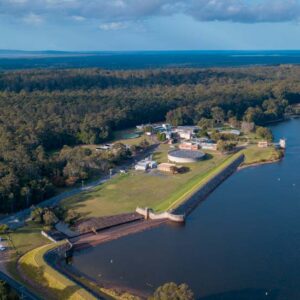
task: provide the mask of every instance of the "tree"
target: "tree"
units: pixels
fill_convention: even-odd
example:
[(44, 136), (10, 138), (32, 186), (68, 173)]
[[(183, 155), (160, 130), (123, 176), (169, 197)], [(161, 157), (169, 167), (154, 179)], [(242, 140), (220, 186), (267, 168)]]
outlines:
[(197, 125), (203, 129), (206, 130), (213, 127), (214, 122), (213, 119), (201, 118)]
[(172, 166), (171, 165), (170, 170), (173, 175), (177, 173), (178, 173), (178, 168), (176, 166)]
[(172, 282), (168, 283), (167, 283), (160, 287), (154, 292), (153, 296), (149, 297), (149, 300), (171, 300), (169, 299), (176, 300), (193, 300), (194, 298), (193, 292), (191, 290), (188, 286), (189, 285), (183, 284), (177, 285), (176, 283)]
[(58, 222), (58, 220), (54, 212), (50, 209), (45, 209), (43, 214), (42, 216), (43, 220), (43, 224), (46, 226), (52, 226)]
[(157, 136), (158, 141), (162, 142), (166, 141), (166, 134), (161, 132), (158, 132), (156, 136)]
[(247, 133), (253, 132), (255, 128), (255, 126), (254, 122), (249, 122), (243, 121), (241, 124), (241, 128), (242, 132)]
[(0, 224), (0, 234), (7, 234), (9, 230), (9, 226), (6, 224)]
[(36, 208), (31, 211), (31, 220), (32, 220), (36, 223), (41, 224), (43, 223), (43, 219), (42, 214), (43, 216), (43, 209), (39, 207)]
[(268, 141), (272, 141), (273, 139), (273, 135), (270, 129), (269, 129), (265, 127), (257, 127), (256, 129), (256, 133), (259, 137), (267, 140)]
[(18, 295), (14, 292), (8, 284), (8, 283), (2, 280), (0, 280), (0, 299), (3, 300), (16, 300), (20, 299)]
[(252, 123), (252, 122), (258, 125), (262, 124), (264, 121), (264, 114), (261, 108), (259, 107), (249, 107), (246, 111), (244, 115), (243, 120), (247, 122)]
[(225, 116), (225, 114), (222, 108), (218, 107), (213, 107), (211, 110), (211, 114), (215, 124), (219, 124), (224, 122)]
[(237, 144), (236, 142), (231, 142), (220, 140), (217, 143), (217, 147), (218, 151), (223, 152), (228, 152), (233, 151)]

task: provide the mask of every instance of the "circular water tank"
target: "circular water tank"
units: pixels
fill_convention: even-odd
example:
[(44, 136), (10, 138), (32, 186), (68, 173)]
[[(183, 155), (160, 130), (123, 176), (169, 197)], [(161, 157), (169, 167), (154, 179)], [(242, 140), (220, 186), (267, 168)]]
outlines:
[(169, 161), (177, 163), (193, 163), (203, 159), (204, 158), (206, 154), (200, 151), (186, 150), (173, 150), (175, 151), (171, 151), (168, 153), (168, 157)]

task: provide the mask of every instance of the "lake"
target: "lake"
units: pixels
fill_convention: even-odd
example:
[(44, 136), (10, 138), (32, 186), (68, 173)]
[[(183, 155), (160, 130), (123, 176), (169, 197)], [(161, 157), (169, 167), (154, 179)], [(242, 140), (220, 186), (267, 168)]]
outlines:
[(198, 299), (300, 299), (300, 128), (300, 118), (271, 126), (277, 141), (281, 137), (287, 138), (287, 150), (285, 159), (278, 163), (248, 168), (234, 174), (213, 192), (189, 217), (184, 227), (168, 225), (100, 245), (75, 254), (72, 266), (94, 279), (105, 281), (143, 291), (150, 292), (163, 283), (173, 281), (179, 283), (185, 282), (192, 288)]
[(190, 67), (234, 67), (243, 66), (266, 65), (295, 64), (300, 64), (300, 51), (274, 50), (270, 51), (139, 51), (117, 52), (77, 52), (71, 53), (65, 52), (61, 53), (51, 52), (47, 52), (42, 53), (36, 52), (12, 54), (0, 53), (0, 70), (40, 68), (78, 68), (95, 67), (107, 69), (142, 69), (149, 68)]

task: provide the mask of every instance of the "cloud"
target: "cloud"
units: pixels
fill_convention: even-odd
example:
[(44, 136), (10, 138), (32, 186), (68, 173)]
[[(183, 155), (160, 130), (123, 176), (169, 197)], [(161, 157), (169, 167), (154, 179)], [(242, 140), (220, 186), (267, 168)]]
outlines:
[(245, 23), (298, 21), (300, 20), (300, 0), (88, 0), (0, 0), (0, 15), (5, 15), (9, 17), (16, 18), (27, 19), (38, 22), (40, 15), (46, 16), (48, 20), (55, 19), (72, 19), (77, 21), (90, 20), (95, 20), (103, 25), (113, 23), (136, 21), (144, 20), (150, 17), (159, 16), (167, 16), (177, 14), (184, 14), (192, 17), (199, 21), (225, 21)]
[(200, 21), (228, 21), (244, 23), (278, 22), (293, 21), (298, 21), (300, 17), (300, 4), (298, 0), (276, 0), (252, 1), (232, 0), (191, 0), (185, 12)]
[(38, 25), (42, 23), (43, 22), (43, 18), (41, 16), (34, 13), (29, 13), (28, 15), (24, 16), (23, 21), (26, 23), (34, 25)]
[(71, 18), (76, 21), (81, 22), (85, 21), (87, 19), (85, 17), (81, 16), (80, 16), (74, 15), (76, 16), (72, 16)]
[(112, 22), (108, 23), (104, 23), (98, 26), (102, 30), (108, 31), (115, 30), (119, 30), (127, 28), (127, 24), (120, 22)]

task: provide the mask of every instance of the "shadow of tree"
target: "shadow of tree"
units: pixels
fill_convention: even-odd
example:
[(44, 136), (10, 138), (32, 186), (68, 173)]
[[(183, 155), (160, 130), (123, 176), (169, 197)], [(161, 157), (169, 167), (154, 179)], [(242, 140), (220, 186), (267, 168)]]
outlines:
[(36, 289), (45, 294), (50, 298), (53, 299), (68, 299), (81, 288), (79, 286), (73, 285), (67, 287), (63, 289), (56, 288), (52, 286), (50, 286), (47, 279), (44, 274), (45, 274), (45, 267), (37, 267), (32, 265), (26, 264), (22, 264), (22, 270), (24, 271), (23, 278), (31, 285)]

